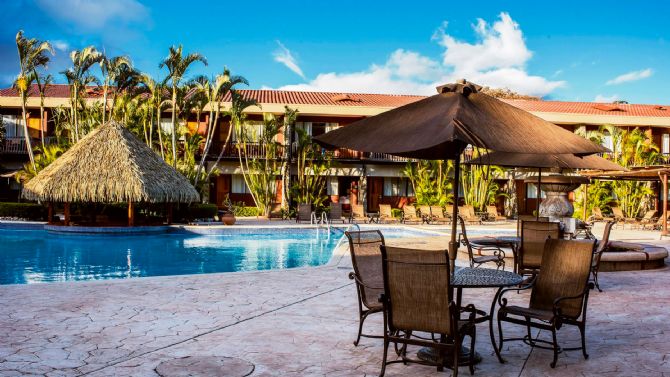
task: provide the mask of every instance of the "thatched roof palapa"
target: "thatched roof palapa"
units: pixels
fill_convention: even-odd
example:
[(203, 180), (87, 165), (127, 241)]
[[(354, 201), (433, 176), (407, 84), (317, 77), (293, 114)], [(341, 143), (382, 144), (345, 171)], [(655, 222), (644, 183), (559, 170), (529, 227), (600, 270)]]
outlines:
[(24, 186), (22, 194), (25, 199), (52, 202), (98, 202), (102, 203), (119, 202), (162, 202), (167, 203), (180, 202), (185, 203), (199, 201), (199, 194), (186, 178), (169, 165), (120, 123), (110, 122), (89, 133), (54, 162), (40, 172)]

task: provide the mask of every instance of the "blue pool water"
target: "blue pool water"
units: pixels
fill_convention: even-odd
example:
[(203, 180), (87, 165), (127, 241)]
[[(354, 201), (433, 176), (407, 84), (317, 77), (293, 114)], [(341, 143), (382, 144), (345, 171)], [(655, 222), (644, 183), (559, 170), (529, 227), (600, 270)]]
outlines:
[[(210, 273), (278, 269), (323, 265), (330, 260), (333, 250), (342, 236), (342, 232), (310, 229), (259, 230), (255, 233), (204, 235), (180, 233), (153, 235), (118, 236), (53, 234), (42, 230), (11, 230), (1, 229), (0, 234), (0, 284), (21, 284), (78, 280), (88, 280)], [(405, 237), (421, 235), (407, 230), (393, 229), (383, 231), (385, 237)]]

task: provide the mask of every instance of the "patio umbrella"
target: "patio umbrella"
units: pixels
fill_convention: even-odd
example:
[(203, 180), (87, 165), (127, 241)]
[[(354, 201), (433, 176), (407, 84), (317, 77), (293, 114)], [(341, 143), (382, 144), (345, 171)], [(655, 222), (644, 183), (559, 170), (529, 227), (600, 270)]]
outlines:
[[(454, 188), (455, 198), (458, 198), (460, 155), (468, 144), (490, 150), (507, 152), (573, 154), (586, 155), (608, 150), (573, 133), (518, 108), (480, 92), (481, 86), (462, 80), (460, 82), (437, 87), (438, 94), (410, 104), (364, 119), (314, 138), (316, 142), (327, 148), (341, 147), (366, 152), (384, 153), (411, 158), (455, 161), (455, 177)], [(452, 225), (449, 251), (452, 267), (454, 263), (458, 246), (456, 239), (456, 220)], [(453, 217), (457, 217), (457, 199), (453, 205)]]
[(611, 161), (596, 155), (582, 156), (577, 156), (573, 154), (532, 154), (501, 152), (491, 152), (486, 154), (462, 163), (468, 165), (494, 165), (506, 167), (538, 168), (538, 179), (536, 180), (538, 185), (538, 198), (536, 206), (536, 218), (539, 218), (539, 209), (542, 179), (541, 176), (543, 168), (580, 169), (585, 169), (607, 171), (626, 171), (627, 169)]

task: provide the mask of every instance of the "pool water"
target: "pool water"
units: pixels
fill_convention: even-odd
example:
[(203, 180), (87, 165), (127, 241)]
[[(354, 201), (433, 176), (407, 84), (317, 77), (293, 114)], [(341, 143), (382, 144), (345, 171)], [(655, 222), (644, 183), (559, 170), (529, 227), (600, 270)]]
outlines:
[[(6, 230), (0, 230), (0, 284), (27, 284), (31, 283), (144, 277), (278, 269), (323, 265), (329, 261), (336, 246), (343, 234), (341, 230), (291, 229), (260, 230), (256, 233), (203, 235), (187, 233), (178, 233), (154, 235), (114, 236), (92, 235), (70, 235), (54, 234), (41, 230)], [(389, 238), (418, 236), (422, 233), (398, 229), (383, 230), (384, 236)]]

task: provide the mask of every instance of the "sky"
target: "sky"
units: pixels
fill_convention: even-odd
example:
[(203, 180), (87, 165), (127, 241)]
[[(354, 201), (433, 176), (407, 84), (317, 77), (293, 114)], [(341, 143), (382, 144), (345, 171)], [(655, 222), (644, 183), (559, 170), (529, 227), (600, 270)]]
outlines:
[(200, 74), (213, 75), (228, 67), (233, 73), (247, 77), (251, 88), (347, 92), (432, 95), (436, 86), (462, 78), (486, 86), (503, 88), (552, 100), (609, 102), (622, 99), (631, 103), (670, 104), (670, 30), (667, 26), (670, 1), (563, 1), (559, 2), (501, 1), (369, 1), (260, 1), (84, 0), (0, 0), (0, 86), (9, 86), (19, 71), (14, 35), (23, 29), (26, 36), (50, 41), (57, 51), (48, 69), (60, 83), (64, 80), (60, 72), (69, 66), (69, 52), (92, 44), (110, 56), (129, 55), (137, 69), (161, 78), (167, 74), (157, 67), (172, 45), (183, 44), (186, 52), (199, 52), (207, 57), (209, 65), (195, 64), (189, 72), (190, 77)]

